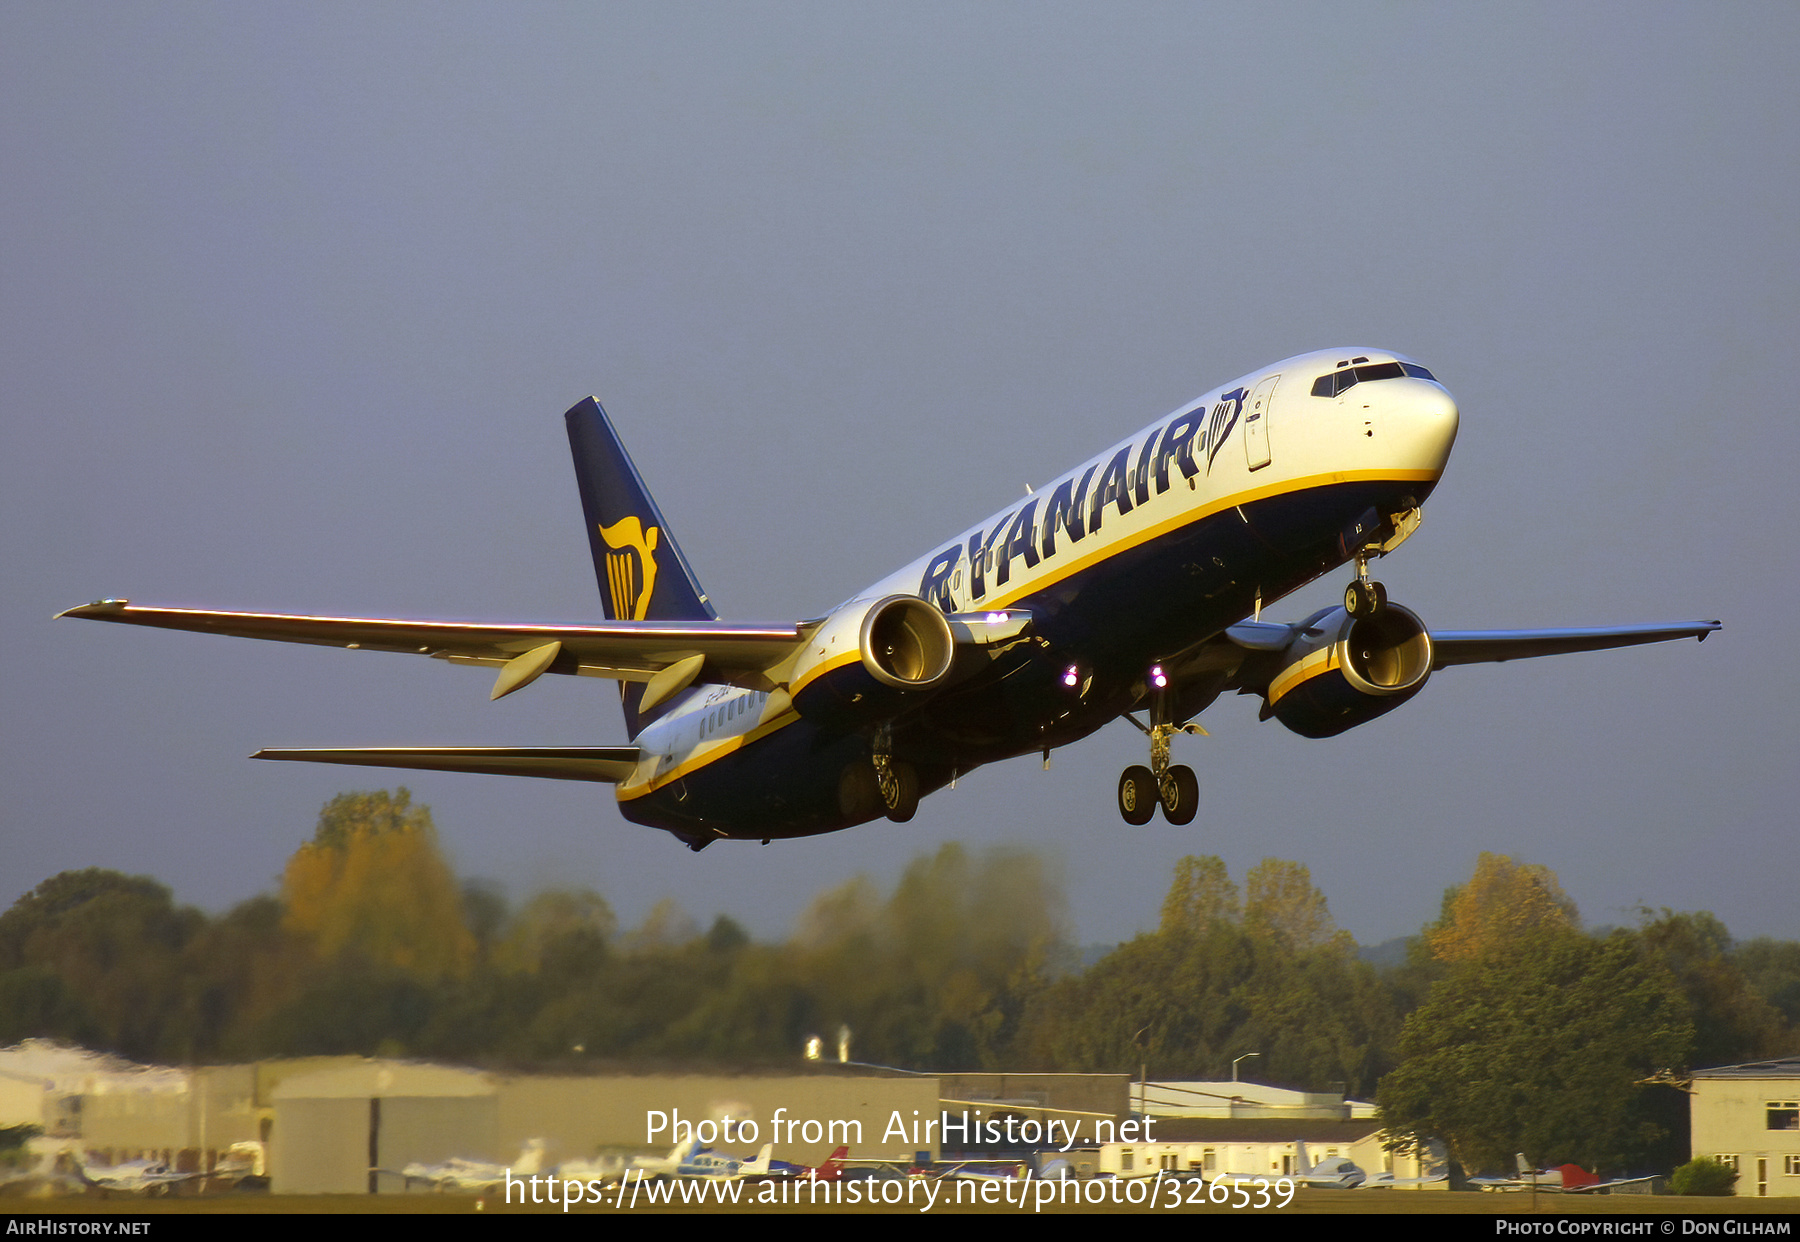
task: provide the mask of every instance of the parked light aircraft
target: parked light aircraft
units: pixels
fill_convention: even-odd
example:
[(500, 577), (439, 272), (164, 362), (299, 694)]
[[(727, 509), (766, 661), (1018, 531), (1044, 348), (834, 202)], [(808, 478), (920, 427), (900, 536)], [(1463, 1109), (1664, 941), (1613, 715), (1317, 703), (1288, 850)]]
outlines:
[(682, 1178), (716, 1180), (739, 1180), (768, 1178), (772, 1172), (772, 1155), (773, 1143), (765, 1143), (754, 1157), (737, 1158), (709, 1149), (692, 1150), (679, 1164), (675, 1174)]
[(821, 1181), (842, 1181), (848, 1156), (848, 1145), (840, 1145), (832, 1151), (821, 1165), (815, 1167), (781, 1160), (771, 1160), (769, 1166), (769, 1176), (774, 1179)]
[(1347, 1157), (1329, 1156), (1315, 1164), (1311, 1163), (1306, 1143), (1297, 1139), (1295, 1157), (1296, 1171), (1292, 1176), (1297, 1185), (1313, 1189), (1352, 1189), (1365, 1185), (1367, 1173)]
[(138, 1194), (154, 1197), (172, 1194), (178, 1185), (207, 1179), (205, 1172), (179, 1172), (162, 1161), (147, 1159), (132, 1160), (109, 1166), (88, 1164), (77, 1156), (72, 1161), (74, 1173), (85, 1186), (102, 1191)]
[(542, 1173), (546, 1144), (544, 1139), (534, 1138), (526, 1141), (515, 1161), (509, 1165), (457, 1157), (435, 1164), (412, 1162), (399, 1171), (375, 1169), (371, 1172), (401, 1176), (407, 1189), (415, 1181), (424, 1183), (439, 1191), (473, 1192), (480, 1193), (504, 1185), (508, 1178), (523, 1179)]
[[(1224, 691), (1260, 696), (1263, 716), (1307, 737), (1332, 737), (1400, 706), (1442, 667), (1707, 636), (1718, 621), (1581, 629), (1434, 632), (1369, 577), (1369, 564), (1410, 537), (1448, 459), (1460, 418), (1451, 394), (1426, 368), (1394, 352), (1356, 348), (1296, 356), (1212, 390), (816, 618), (766, 626), (721, 622), (600, 405), (589, 397), (565, 415), (606, 624), (525, 625), (294, 616), (149, 607), (105, 599), (62, 615), (294, 642), (412, 653), (498, 670), (491, 698), (517, 691), (548, 672), (619, 680), (628, 745), (590, 747), (432, 747), (262, 750), (254, 757), (611, 782), (626, 819), (667, 830), (697, 851), (716, 840), (800, 837), (914, 814), (920, 797), (989, 762), (1066, 747), (1123, 715), (1148, 736), (1149, 762), (1123, 771), (1117, 805), (1128, 823), (1193, 820), (1199, 785), (1192, 768), (1171, 763), (1171, 743)], [(1346, 564), (1355, 566), (1342, 603), (1291, 625), (1262, 620), (1262, 606)]]
[(697, 1143), (690, 1139), (673, 1148), (664, 1156), (642, 1154), (604, 1153), (591, 1160), (572, 1160), (563, 1162), (555, 1171), (557, 1178), (582, 1182), (597, 1181), (605, 1183), (651, 1181), (676, 1177), (697, 1148)]

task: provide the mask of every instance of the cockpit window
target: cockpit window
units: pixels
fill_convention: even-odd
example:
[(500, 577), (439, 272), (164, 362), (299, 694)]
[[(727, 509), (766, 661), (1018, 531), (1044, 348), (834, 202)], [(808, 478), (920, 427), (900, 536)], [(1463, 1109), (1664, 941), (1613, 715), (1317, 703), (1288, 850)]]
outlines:
[(1310, 391), (1314, 397), (1332, 397), (1339, 395), (1361, 382), (1409, 377), (1418, 378), (1436, 382), (1435, 377), (1425, 368), (1414, 363), (1386, 362), (1341, 369), (1318, 378)]

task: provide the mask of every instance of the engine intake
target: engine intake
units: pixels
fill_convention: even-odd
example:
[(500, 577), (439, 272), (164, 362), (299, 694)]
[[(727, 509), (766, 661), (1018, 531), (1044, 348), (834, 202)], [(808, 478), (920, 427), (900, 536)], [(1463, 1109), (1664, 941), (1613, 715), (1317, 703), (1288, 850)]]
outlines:
[(1430, 634), (1415, 613), (1391, 603), (1373, 617), (1352, 618), (1340, 608), (1331, 610), (1309, 627), (1315, 633), (1301, 636), (1285, 650), (1281, 667), (1267, 684), (1265, 712), (1296, 733), (1313, 738), (1332, 737), (1388, 712), (1419, 692), (1430, 675), (1433, 657)]
[(958, 646), (950, 621), (934, 606), (915, 596), (893, 595), (873, 601), (857, 601), (832, 614), (810, 635), (793, 672), (794, 702), (803, 717), (853, 728), (865, 721), (887, 717), (916, 704), (950, 681), (956, 673)]
[(877, 603), (865, 614), (858, 639), (863, 665), (878, 682), (899, 689), (922, 689), (935, 685), (948, 675), (956, 652), (955, 640), (943, 613), (922, 599), (906, 596), (891, 596)]

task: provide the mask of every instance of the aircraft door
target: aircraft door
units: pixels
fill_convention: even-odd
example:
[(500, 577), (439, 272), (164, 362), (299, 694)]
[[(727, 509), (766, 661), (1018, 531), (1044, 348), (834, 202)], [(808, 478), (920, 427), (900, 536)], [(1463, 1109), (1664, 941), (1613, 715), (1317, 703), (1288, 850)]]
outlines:
[(1248, 469), (1253, 472), (1270, 464), (1271, 456), (1268, 434), (1268, 413), (1272, 403), (1272, 397), (1280, 376), (1269, 376), (1260, 383), (1250, 397), (1244, 421), (1245, 433), (1244, 438)]

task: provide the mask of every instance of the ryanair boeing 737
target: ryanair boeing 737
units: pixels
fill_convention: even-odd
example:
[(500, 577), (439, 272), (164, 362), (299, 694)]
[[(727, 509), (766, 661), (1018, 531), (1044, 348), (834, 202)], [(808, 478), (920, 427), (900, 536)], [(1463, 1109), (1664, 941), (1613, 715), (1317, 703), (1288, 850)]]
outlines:
[[(273, 615), (134, 606), (109, 598), (61, 615), (293, 642), (412, 653), (498, 670), (491, 697), (514, 693), (547, 672), (619, 681), (626, 746), (263, 750), (254, 757), (611, 782), (625, 818), (669, 831), (697, 851), (715, 840), (797, 837), (913, 815), (920, 798), (983, 764), (1069, 745), (1122, 716), (1147, 734), (1149, 765), (1127, 767), (1118, 784), (1118, 810), (1129, 823), (1192, 821), (1199, 789), (1192, 768), (1171, 763), (1171, 740), (1224, 691), (1260, 696), (1262, 714), (1309, 738), (1331, 737), (1399, 707), (1443, 667), (1708, 636), (1719, 621), (1593, 629), (1434, 632), (1369, 578), (1369, 562), (1396, 549), (1415, 529), (1455, 441), (1459, 412), (1449, 392), (1424, 366), (1383, 350), (1353, 349), (1303, 355), (1254, 372), (1187, 404), (817, 618), (771, 626), (721, 622), (601, 407), (590, 397), (565, 415), (606, 624), (514, 625)], [(1289, 625), (1261, 620), (1263, 606), (1344, 565), (1354, 567), (1341, 604)]]

